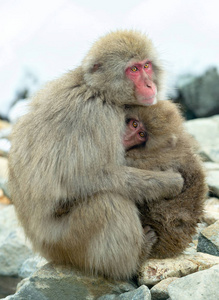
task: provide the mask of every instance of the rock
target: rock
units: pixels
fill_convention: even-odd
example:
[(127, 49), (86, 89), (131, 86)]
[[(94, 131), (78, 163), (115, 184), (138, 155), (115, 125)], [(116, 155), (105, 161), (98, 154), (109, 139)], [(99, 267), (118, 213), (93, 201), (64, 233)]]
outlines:
[(45, 259), (37, 255), (36, 256), (28, 258), (26, 261), (24, 261), (18, 273), (18, 276), (22, 278), (30, 277), (35, 271), (47, 263), (49, 262)]
[(11, 128), (11, 124), (10, 123), (6, 121), (0, 120), (0, 131), (3, 129)]
[(182, 77), (178, 85), (178, 89), (181, 96), (180, 102), (190, 111), (192, 112), (194, 116), (199, 117), (207, 117), (219, 113), (219, 84), (218, 86), (219, 79), (219, 75), (216, 68), (210, 68), (206, 73), (200, 76), (196, 77), (190, 77), (186, 82)]
[(171, 283), (168, 288), (168, 292), (171, 300), (215, 300), (219, 299), (219, 290), (218, 286), (219, 280), (219, 264), (207, 270), (201, 271), (184, 277), (176, 280)]
[(164, 280), (163, 280), (151, 288), (150, 293), (151, 291), (152, 300), (161, 300), (159, 299), (165, 300), (169, 298), (168, 292), (168, 288), (169, 284), (179, 278), (175, 277), (171, 277)]
[[(25, 280), (15, 295), (5, 298), (10, 300), (37, 299), (43, 300), (54, 299), (60, 299), (64, 300), (75, 299), (97, 299), (104, 295), (111, 294), (109, 299), (114, 299), (113, 297), (124, 293), (128, 294), (126, 298), (115, 298), (118, 299), (134, 299), (132, 295), (126, 292), (135, 291), (135, 286), (127, 282), (107, 280), (101, 277), (91, 277), (84, 275), (68, 266), (59, 266), (51, 264), (46, 264), (29, 278), (29, 280)], [(147, 288), (143, 288), (136, 292), (145, 297), (145, 295), (150, 294)], [(134, 298), (137, 299), (151, 299), (148, 297), (146, 298)]]
[(118, 296), (116, 295), (105, 295), (98, 298), (98, 300), (134, 300), (140, 299), (143, 300), (151, 300), (151, 296), (150, 291), (145, 285), (143, 285), (137, 289), (133, 291), (124, 293)]
[(8, 235), (5, 239), (0, 245), (0, 274), (3, 275), (18, 275), (19, 270), (22, 264), (26, 259), (32, 255), (32, 250), (31, 252), (30, 246), (27, 245), (22, 231), (18, 229), (16, 229)]
[(10, 123), (4, 122), (5, 123), (9, 125), (3, 126), (1, 128), (1, 120), (0, 123), (0, 156), (8, 157), (8, 153), (11, 147), (11, 144), (9, 140), (12, 129), (12, 125), (8, 124)]
[(196, 255), (197, 253), (197, 248), (198, 240), (193, 240), (193, 242), (188, 245), (190, 246), (186, 248), (183, 252), (183, 254), (192, 255)]
[(139, 285), (145, 284), (146, 285), (154, 285), (163, 280), (170, 277), (181, 277), (202, 270), (207, 269), (215, 265), (219, 264), (219, 258), (208, 254), (201, 253), (197, 253), (193, 255), (189, 255), (183, 254), (173, 258), (159, 259), (149, 259), (141, 266), (138, 279)]
[(214, 195), (218, 197), (219, 197), (219, 170), (211, 170), (213, 171), (208, 171), (207, 174), (207, 183), (209, 187), (210, 192)]
[(198, 242), (197, 251), (203, 252), (204, 253), (208, 253), (217, 256), (219, 256), (219, 221), (218, 221), (204, 229), (201, 233), (199, 237)]
[(4, 157), (0, 157), (0, 189), (2, 189), (5, 195), (8, 196), (9, 194), (7, 186), (8, 178), (8, 159)]
[(4, 207), (4, 209), (0, 210), (0, 245), (5, 239), (5, 238), (19, 226), (18, 223), (17, 217), (15, 211), (14, 206), (11, 205), (9, 206)]
[(209, 187), (211, 193), (212, 193), (218, 197), (219, 197), (219, 163), (209, 162), (205, 162), (204, 165), (207, 171), (207, 183)]
[(8, 159), (3, 157), (0, 157), (0, 179), (7, 181), (8, 179)]
[(203, 222), (208, 223), (206, 224), (210, 225), (214, 223), (219, 220), (219, 199), (215, 198), (210, 198), (205, 201), (204, 212)]
[(21, 280), (20, 278), (12, 276), (11, 277), (7, 276), (0, 276), (0, 299), (1, 299), (7, 296), (7, 295), (11, 295), (15, 293), (16, 291), (17, 286)]
[(215, 162), (219, 162), (219, 115), (215, 115), (215, 116), (208, 118), (203, 118), (187, 121), (185, 123), (185, 127), (190, 134), (193, 135), (200, 145), (201, 149), (201, 153), (203, 153), (205, 157), (208, 157), (208, 159)]
[(1, 223), (0, 230), (0, 275), (18, 275), (20, 269), (22, 264), (28, 258), (33, 255), (30, 244), (29, 244), (24, 235), (23, 229), (19, 226), (17, 218), (15, 214), (14, 207), (11, 205), (0, 210), (0, 225)]
[(208, 172), (209, 171), (215, 170), (219, 171), (219, 163), (211, 162), (207, 162), (209, 161), (205, 162), (204, 161), (204, 166)]
[(4, 192), (0, 187), (0, 206), (1, 204), (0, 209), (2, 208), (5, 206), (2, 207), (2, 204), (5, 205), (11, 204), (11, 202), (9, 198), (5, 196)]
[(1, 138), (0, 141), (0, 155), (4, 157), (7, 157), (11, 147), (11, 144), (9, 140), (4, 138)]

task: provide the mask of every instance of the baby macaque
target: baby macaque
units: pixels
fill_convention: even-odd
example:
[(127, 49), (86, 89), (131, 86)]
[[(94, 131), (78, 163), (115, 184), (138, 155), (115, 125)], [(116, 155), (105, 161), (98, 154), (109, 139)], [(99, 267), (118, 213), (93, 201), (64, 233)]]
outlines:
[(137, 168), (150, 170), (163, 171), (169, 169), (180, 172), (184, 180), (184, 187), (182, 193), (170, 199), (166, 198), (156, 202), (149, 202), (137, 205), (140, 212), (140, 216), (143, 227), (149, 226), (156, 232), (158, 239), (152, 249), (150, 257), (164, 258), (173, 256), (182, 252), (192, 240), (192, 236), (196, 233), (196, 226), (202, 216), (203, 210), (203, 204), (207, 191), (207, 186), (205, 182), (205, 175), (200, 158), (196, 155), (197, 145), (193, 138), (186, 132), (183, 126), (183, 119), (177, 106), (169, 101), (160, 101), (155, 105), (148, 107), (139, 107), (131, 108), (127, 115), (127, 126), (124, 138), (123, 143), (127, 151), (126, 155), (127, 165)]

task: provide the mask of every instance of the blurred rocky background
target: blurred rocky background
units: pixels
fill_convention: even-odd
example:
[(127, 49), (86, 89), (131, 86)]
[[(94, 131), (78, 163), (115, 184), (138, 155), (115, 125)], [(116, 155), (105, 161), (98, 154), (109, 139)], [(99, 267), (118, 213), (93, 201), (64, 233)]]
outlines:
[(218, 71), (216, 67), (212, 67), (207, 70), (203, 75), (196, 76), (189, 74), (180, 76), (176, 82), (175, 92), (172, 97), (175, 100), (173, 101), (181, 104), (186, 119), (190, 119), (207, 117), (212, 116), (219, 113), (219, 76)]

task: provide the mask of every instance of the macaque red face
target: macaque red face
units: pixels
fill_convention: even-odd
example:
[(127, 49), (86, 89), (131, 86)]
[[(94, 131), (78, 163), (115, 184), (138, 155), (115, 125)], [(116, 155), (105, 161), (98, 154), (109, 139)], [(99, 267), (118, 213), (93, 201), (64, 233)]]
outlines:
[(132, 119), (128, 121), (126, 129), (123, 140), (123, 144), (126, 150), (127, 150), (135, 146), (145, 143), (147, 139), (147, 134), (144, 125), (139, 121), (135, 119)]
[(152, 78), (153, 78), (153, 71), (152, 64), (149, 60), (145, 60), (143, 61), (137, 62), (133, 64), (128, 66), (125, 71), (127, 77), (134, 83), (135, 87), (135, 91), (136, 97), (139, 103), (146, 106), (149, 105), (156, 104), (157, 100), (156, 98), (157, 92), (157, 88)]

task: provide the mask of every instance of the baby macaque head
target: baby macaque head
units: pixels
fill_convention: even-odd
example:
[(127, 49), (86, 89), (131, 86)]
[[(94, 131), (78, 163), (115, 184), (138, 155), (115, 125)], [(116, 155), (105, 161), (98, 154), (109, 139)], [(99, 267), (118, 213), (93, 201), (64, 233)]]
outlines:
[(144, 126), (143, 123), (136, 119), (128, 119), (127, 122), (127, 124), (125, 132), (123, 139), (123, 144), (126, 150), (139, 145), (143, 145), (147, 140), (147, 134)]

